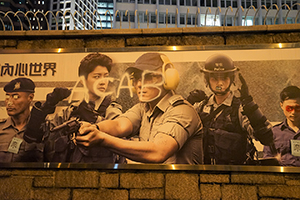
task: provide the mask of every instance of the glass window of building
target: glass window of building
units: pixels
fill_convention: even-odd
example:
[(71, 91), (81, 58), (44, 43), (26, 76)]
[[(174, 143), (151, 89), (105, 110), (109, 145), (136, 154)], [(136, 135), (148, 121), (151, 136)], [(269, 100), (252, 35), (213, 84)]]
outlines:
[(168, 15), (166, 17), (166, 22), (169, 24), (171, 24), (171, 14), (169, 12)]
[(225, 3), (226, 2), (222, 0), (221, 3), (221, 7), (226, 7)]
[(271, 5), (271, 1), (270, 0), (266, 0), (265, 4), (268, 9), (269, 9)]
[(159, 4), (162, 5), (164, 5), (164, 0), (159, 0)]
[(180, 25), (185, 24), (185, 15), (181, 14), (180, 17), (180, 24), (182, 24)]
[(175, 14), (174, 16), (173, 14), (171, 20), (172, 18), (172, 24), (175, 24), (176, 20)]
[(212, 6), (211, 1), (212, 0), (206, 0), (206, 5), (204, 6), (211, 7)]
[(219, 6), (217, 2), (217, 0), (212, 0), (212, 4), (213, 6), (211, 7), (218, 7)]
[(165, 22), (165, 14), (163, 13), (159, 13), (159, 24), (164, 24)]
[(123, 10), (121, 13), (121, 16), (124, 16), (122, 18), (122, 22), (127, 22), (128, 20), (128, 15), (125, 15), (125, 12)]
[(60, 9), (63, 9), (64, 7), (64, 3), (61, 3), (60, 5)]
[(193, 21), (193, 18), (190, 14), (187, 18), (187, 20), (186, 24), (188, 25), (192, 25), (193, 24), (192, 19)]
[(130, 12), (128, 13), (130, 21), (130, 22), (134, 22), (135, 20), (134, 12)]
[(242, 22), (243, 27), (244, 25), (247, 26), (253, 26), (253, 17), (247, 17), (246, 21), (243, 17)]
[(257, 4), (257, 0), (253, 0), (252, 3), (252, 5), (256, 8), (258, 8)]
[(177, 5), (177, 1), (176, 0), (172, 0), (172, 5)]
[(250, 0), (246, 0), (246, 8), (249, 8), (251, 5), (251, 1)]
[(232, 6), (231, 3), (231, 1), (229, 0), (227, 0), (226, 3), (225, 7), (226, 6), (227, 7)]
[(232, 6), (233, 8), (237, 8), (237, 2), (236, 1), (232, 1)]
[(97, 6), (102, 7), (107, 7), (107, 3), (103, 2), (101, 2), (97, 4), (99, 5)]
[(150, 23), (156, 23), (156, 17), (155, 13), (151, 12), (150, 15)]

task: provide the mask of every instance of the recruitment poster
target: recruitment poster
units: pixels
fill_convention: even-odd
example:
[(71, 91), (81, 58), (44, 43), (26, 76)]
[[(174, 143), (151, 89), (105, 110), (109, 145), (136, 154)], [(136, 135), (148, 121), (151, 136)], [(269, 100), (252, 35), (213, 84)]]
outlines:
[[(43, 104), (46, 100), (47, 94), (53, 92), (54, 88), (68, 88), (71, 94), (57, 104), (55, 110), (54, 114), (50, 114), (54, 118), (55, 113), (62, 112), (75, 102), (79, 103), (83, 101), (89, 102), (88, 91), (89, 87), (85, 81), (85, 77), (79, 75), (80, 61), (90, 54), (99, 53), (108, 56), (113, 62), (111, 70), (105, 77), (108, 82), (106, 91), (98, 91), (99, 96), (109, 96), (122, 107), (121, 112), (124, 113), (138, 103), (139, 99), (131, 84), (131, 75), (126, 69), (134, 66), (136, 60), (145, 53), (157, 53), (157, 51), (148, 51), (94, 52), (69, 52), (63, 53), (58, 49), (55, 53), (53, 50), (48, 53), (42, 52), (8, 53), (0, 55), (0, 62), (1, 66), (0, 71), (0, 118), (3, 122), (8, 116), (6, 108), (7, 94), (3, 89), (5, 85), (13, 79), (25, 77), (31, 79), (36, 86), (33, 101), (31, 106), (39, 100)], [(277, 48), (273, 49), (250, 49), (216, 50), (201, 50), (159, 51), (158, 53), (164, 54), (169, 60), (177, 71), (179, 76), (179, 84), (174, 90), (174, 94), (180, 95), (184, 98), (188, 97), (191, 91), (196, 89), (201, 90), (209, 97), (213, 94), (210, 87), (205, 80), (203, 70), (205, 66), (205, 61), (211, 56), (218, 54), (222, 54), (227, 56), (233, 60), (234, 65), (237, 69), (232, 83), (230, 89), (235, 96), (240, 97), (239, 89), (243, 86), (238, 74), (241, 74), (246, 82), (250, 94), (261, 111), (273, 126), (285, 121), (285, 116), (280, 104), (280, 93), (285, 87), (293, 85), (300, 87), (299, 71), (300, 61), (300, 48)], [(52, 156), (63, 149), (67, 148), (71, 145), (77, 145), (73, 135), (63, 139), (62, 144), (70, 145), (52, 149)], [(263, 159), (263, 145), (258, 141), (253, 139), (257, 152), (257, 159)], [(63, 158), (62, 162), (94, 162), (97, 158), (82, 160), (78, 158), (71, 160)], [(0, 145), (0, 151), (7, 151), (12, 142), (10, 141)], [(129, 159), (120, 160), (118, 154), (114, 159), (106, 162), (133, 162)], [(294, 151), (297, 156), (297, 139), (296, 137), (290, 150)], [(136, 141), (140, 140), (138, 136), (124, 138), (124, 140)], [(40, 138), (41, 148), (42, 150), (46, 137), (45, 135)], [(84, 155), (89, 150), (82, 148), (81, 153)], [(105, 154), (106, 148), (102, 148), (101, 152)], [(62, 160), (56, 159), (50, 161), (60, 162)], [(47, 131), (48, 136), (55, 133)], [(97, 85), (94, 85), (92, 89), (97, 90)], [(95, 152), (94, 157), (101, 153)], [(162, 82), (165, 80), (162, 73)], [(5, 162), (5, 160), (0, 160), (0, 162)], [(41, 151), (47, 151), (46, 148)], [(4, 141), (0, 139), (0, 143)], [(0, 131), (0, 138), (2, 134)]]

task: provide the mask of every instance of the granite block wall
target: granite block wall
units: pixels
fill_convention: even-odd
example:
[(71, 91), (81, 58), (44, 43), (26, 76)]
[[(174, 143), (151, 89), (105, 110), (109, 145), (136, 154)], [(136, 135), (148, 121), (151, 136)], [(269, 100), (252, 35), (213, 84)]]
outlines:
[(287, 173), (283, 174), (277, 173), (235, 172), (227, 172), (183, 171), (178, 172), (174, 171), (155, 171), (139, 170), (113, 171), (74, 169), (40, 169), (36, 170), (24, 169), (0, 169), (0, 198), (4, 200), (11, 200), (15, 199), (22, 200), (74, 200), (89, 199), (98, 200), (103, 199), (107, 200), (148, 199), (180, 199), (184, 200), (189, 199), (193, 200), (206, 199), (239, 200), (243, 199), (247, 200), (288, 199), (300, 199), (299, 191), (300, 187), (299, 174)]

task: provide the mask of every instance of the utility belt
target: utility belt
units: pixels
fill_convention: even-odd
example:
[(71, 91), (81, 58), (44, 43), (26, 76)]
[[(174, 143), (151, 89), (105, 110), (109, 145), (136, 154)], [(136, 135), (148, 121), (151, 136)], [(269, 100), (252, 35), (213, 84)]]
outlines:
[(204, 128), (204, 164), (233, 164), (237, 165), (240, 164), (244, 164), (247, 158), (246, 154), (247, 144), (247, 136), (244, 134), (237, 133), (225, 131), (225, 130), (209, 128)]

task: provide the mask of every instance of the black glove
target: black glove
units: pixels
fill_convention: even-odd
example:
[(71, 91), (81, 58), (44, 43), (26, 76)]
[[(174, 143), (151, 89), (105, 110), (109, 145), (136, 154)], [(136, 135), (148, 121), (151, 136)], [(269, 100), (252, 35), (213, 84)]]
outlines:
[(73, 117), (79, 118), (80, 121), (86, 121), (91, 123), (95, 123), (99, 115), (94, 109), (91, 104), (89, 104), (84, 101), (80, 103), (80, 104), (76, 109), (76, 106), (71, 114), (71, 116), (75, 116)]
[(194, 90), (190, 92), (188, 98), (187, 96), (187, 101), (191, 104), (193, 105), (195, 102), (200, 102), (207, 98), (207, 97), (204, 91), (195, 89), (196, 90)]
[(239, 78), (242, 84), (240, 89), (238, 89), (241, 95), (241, 98), (242, 102), (244, 105), (252, 101), (253, 99), (251, 95), (249, 93), (248, 87), (245, 80), (241, 74), (240, 72), (239, 74)]
[(66, 98), (71, 94), (71, 90), (70, 90), (66, 88), (55, 88), (52, 93), (47, 94), (45, 105), (50, 106), (55, 106), (57, 103)]
[(39, 101), (35, 103), (31, 110), (31, 114), (30, 119), (28, 123), (24, 133), (24, 140), (29, 143), (35, 142), (39, 143), (42, 142), (42, 139), (44, 135), (44, 133), (41, 127), (42, 123), (44, 123), (47, 115), (47, 113), (42, 110), (41, 109), (41, 101), (40, 103)]

